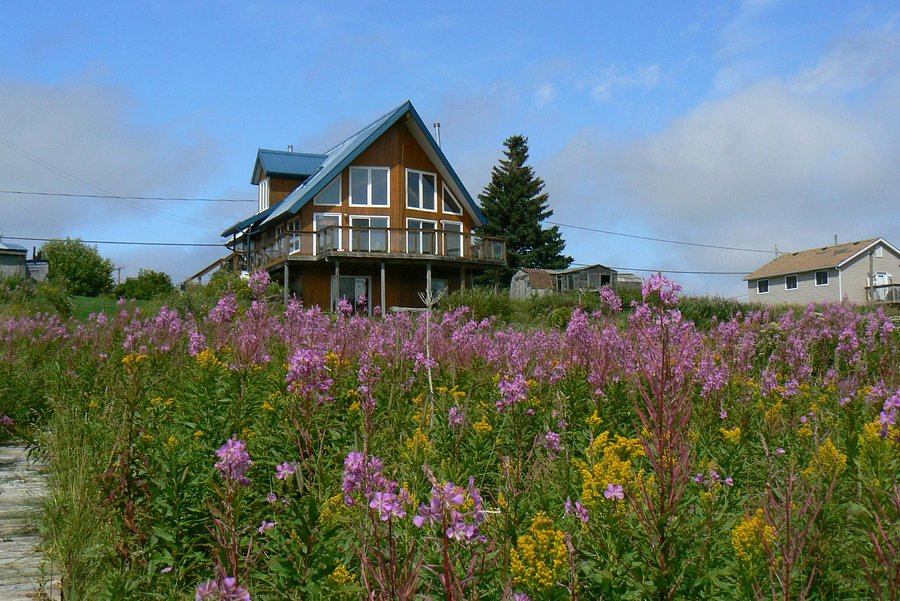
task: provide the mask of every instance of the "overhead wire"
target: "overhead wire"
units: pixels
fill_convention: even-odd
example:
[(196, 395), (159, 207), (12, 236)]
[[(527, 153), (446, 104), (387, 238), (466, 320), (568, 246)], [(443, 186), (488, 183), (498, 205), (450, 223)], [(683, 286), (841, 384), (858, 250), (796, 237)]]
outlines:
[(124, 200), (176, 201), (185, 202), (229, 202), (256, 203), (258, 199), (215, 198), (191, 197), (168, 197), (146, 196), (137, 196), (102, 194), (82, 194), (53, 192), (33, 191), (11, 190), (0, 190), (0, 194), (19, 195), (28, 195), (54, 197), (83, 198)]

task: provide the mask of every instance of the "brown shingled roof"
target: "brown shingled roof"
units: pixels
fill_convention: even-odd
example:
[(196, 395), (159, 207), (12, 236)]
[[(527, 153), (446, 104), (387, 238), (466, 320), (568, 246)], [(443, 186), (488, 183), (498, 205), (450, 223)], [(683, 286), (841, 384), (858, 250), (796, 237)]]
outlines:
[(744, 280), (748, 280), (834, 268), (867, 248), (882, 238), (873, 238), (849, 243), (784, 254), (764, 265), (744, 278)]
[(528, 275), (530, 284), (532, 289), (553, 289), (553, 281), (550, 273), (543, 269), (529, 268), (520, 268)]

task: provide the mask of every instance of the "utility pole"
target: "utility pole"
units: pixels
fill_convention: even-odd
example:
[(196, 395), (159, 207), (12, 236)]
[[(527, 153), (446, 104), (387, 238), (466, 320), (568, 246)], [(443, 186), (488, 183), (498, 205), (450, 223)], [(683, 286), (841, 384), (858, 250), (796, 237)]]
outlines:
[(122, 270), (124, 266), (116, 266), (118, 267), (113, 268), (117, 270), (117, 283), (121, 285), (121, 270)]

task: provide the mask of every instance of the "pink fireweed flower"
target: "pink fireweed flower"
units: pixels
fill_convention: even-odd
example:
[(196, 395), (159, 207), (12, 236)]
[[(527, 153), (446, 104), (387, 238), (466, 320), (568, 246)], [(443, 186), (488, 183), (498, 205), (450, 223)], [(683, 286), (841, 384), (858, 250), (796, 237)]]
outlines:
[(211, 601), (218, 598), (219, 594), (218, 582), (211, 580), (202, 583), (196, 588), (195, 601)]
[(278, 499), (277, 495), (273, 492), (269, 492), (266, 496), (266, 499), (267, 503), (274, 505), (276, 503)]
[(658, 299), (659, 303), (664, 307), (672, 307), (678, 304), (678, 293), (681, 289), (680, 285), (670, 280), (666, 277), (658, 273), (654, 273), (644, 281), (642, 288), (642, 293), (644, 302), (650, 302)]
[(497, 409), (501, 412), (507, 407), (523, 401), (527, 399), (529, 388), (526, 378), (520, 372), (511, 379), (508, 376), (503, 378), (498, 385), (502, 398), (496, 402)]
[(320, 401), (330, 400), (330, 396), (323, 394), (330, 390), (335, 381), (327, 376), (326, 355), (324, 351), (301, 348), (296, 351), (291, 358), (286, 379), (288, 390), (299, 394), (304, 397), (309, 396), (315, 397)]
[(551, 459), (556, 459), (562, 450), (560, 435), (556, 432), (550, 431), (546, 433), (544, 445), (546, 448)]
[(458, 427), (462, 425), (464, 421), (465, 415), (456, 405), (450, 408), (448, 415), (448, 422), (449, 426), (454, 427)]
[(290, 476), (296, 473), (296, 468), (294, 464), (285, 462), (280, 464), (276, 466), (276, 478), (280, 480), (286, 480)]
[(251, 597), (249, 593), (245, 588), (238, 585), (236, 578), (232, 577), (226, 577), (221, 583), (219, 589), (219, 601), (251, 601)]
[(401, 497), (392, 492), (386, 492), (380, 491), (374, 493), (369, 503), (369, 507), (378, 511), (381, 521), (386, 521), (392, 518), (401, 518), (406, 515), (405, 504)]
[(588, 523), (590, 518), (589, 510), (583, 506), (580, 502), (575, 501), (574, 506), (570, 498), (567, 498), (564, 509), (566, 515), (573, 515), (579, 518), (583, 523)]
[(271, 529), (275, 527), (276, 523), (264, 520), (263, 519), (261, 525), (258, 529), (258, 533), (262, 534)]
[(248, 281), (248, 285), (255, 297), (260, 298), (264, 295), (270, 284), (271, 280), (268, 272), (264, 270), (260, 270), (253, 273)]
[(11, 428), (14, 424), (14, 419), (9, 416), (4, 414), (3, 416), (0, 416), (0, 425), (5, 426), (3, 427)]
[(606, 308), (612, 313), (619, 313), (622, 309), (622, 301), (613, 288), (609, 286), (605, 286), (599, 290), (599, 294), (601, 301), (601, 305)]
[(607, 489), (604, 493), (605, 498), (612, 500), (616, 499), (621, 500), (624, 498), (623, 486), (618, 484), (608, 484)]
[(220, 461), (215, 463), (215, 467), (226, 481), (232, 482), (244, 486), (250, 485), (250, 481), (245, 474), (253, 464), (248, 452), (246, 450), (246, 444), (240, 440), (229, 439), (225, 444), (216, 451), (216, 455), (219, 457)]

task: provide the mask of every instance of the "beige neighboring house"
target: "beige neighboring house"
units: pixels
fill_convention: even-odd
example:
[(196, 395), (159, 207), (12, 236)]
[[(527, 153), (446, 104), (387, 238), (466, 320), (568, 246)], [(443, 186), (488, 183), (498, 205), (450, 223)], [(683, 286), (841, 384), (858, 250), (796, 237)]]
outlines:
[(900, 250), (881, 237), (860, 241), (783, 254), (747, 276), (749, 301), (771, 304), (802, 304), (828, 302), (841, 302), (845, 299), (857, 304), (882, 302), (900, 303)]

